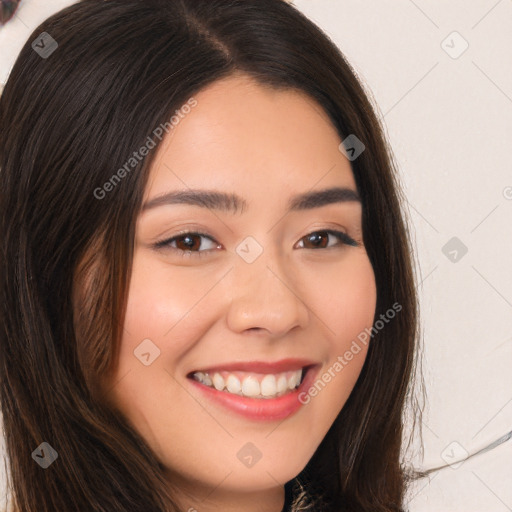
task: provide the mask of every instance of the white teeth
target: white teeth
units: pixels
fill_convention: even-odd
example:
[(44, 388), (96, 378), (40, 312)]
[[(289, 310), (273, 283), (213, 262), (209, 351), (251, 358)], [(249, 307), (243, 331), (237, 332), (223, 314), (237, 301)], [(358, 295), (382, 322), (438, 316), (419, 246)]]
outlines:
[(276, 394), (277, 390), (276, 379), (275, 375), (266, 375), (261, 382), (260, 386), (261, 388), (261, 394), (264, 396), (272, 396)]
[(225, 372), (215, 372), (212, 377), (203, 372), (195, 372), (192, 377), (206, 386), (213, 387), (219, 391), (225, 391), (230, 393), (248, 397), (267, 398), (275, 398), (295, 389), (300, 384), (302, 377), (302, 369), (285, 372), (278, 374), (250, 374), (243, 372), (236, 372), (237, 374)]
[(212, 381), (215, 388), (216, 389), (220, 391), (224, 389), (225, 385), (225, 383), (224, 379), (220, 374), (216, 373), (213, 376)]
[[(240, 381), (237, 377), (233, 375), (229, 375), (226, 381), (226, 387), (229, 392), (235, 394), (239, 394), (241, 391), (241, 385)], [(214, 378), (216, 374), (214, 374)]]
[(244, 396), (253, 397), (260, 395), (260, 384), (256, 378), (252, 376), (247, 376), (243, 381), (242, 388), (242, 392)]
[(277, 384), (277, 392), (280, 393), (284, 392), (287, 388), (288, 386), (288, 382), (286, 376), (282, 375), (278, 377)]
[[(212, 386), (213, 385), (212, 380), (209, 375), (201, 372), (196, 372), (194, 376), (195, 376), (196, 380), (208, 386)], [(222, 382), (222, 387), (223, 389), (224, 385)]]

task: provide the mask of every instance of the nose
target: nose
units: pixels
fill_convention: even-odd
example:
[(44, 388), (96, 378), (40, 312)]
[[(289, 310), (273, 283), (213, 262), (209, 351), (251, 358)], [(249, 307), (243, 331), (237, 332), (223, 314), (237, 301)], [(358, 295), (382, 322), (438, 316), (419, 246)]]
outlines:
[(228, 326), (232, 331), (241, 333), (250, 329), (259, 331), (267, 337), (278, 338), (285, 335), (294, 328), (305, 328), (310, 316), (310, 310), (305, 302), (304, 291), (291, 276), (293, 272), (283, 264), (282, 258), (266, 250), (254, 263), (248, 263), (240, 258), (235, 264), (235, 268), (231, 271), (230, 290), (231, 301), (227, 317)]

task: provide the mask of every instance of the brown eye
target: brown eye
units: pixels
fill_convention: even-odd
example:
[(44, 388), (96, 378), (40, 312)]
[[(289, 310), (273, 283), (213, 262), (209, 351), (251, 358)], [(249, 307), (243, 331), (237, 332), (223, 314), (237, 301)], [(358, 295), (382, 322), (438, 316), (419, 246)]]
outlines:
[[(324, 230), (320, 231), (312, 232), (301, 239), (304, 240), (303, 248), (308, 249), (322, 249), (336, 246), (337, 245), (343, 245), (358, 246), (359, 244), (352, 238), (344, 232), (333, 230)], [(338, 240), (338, 244), (333, 244), (329, 245), (329, 236), (331, 236)]]
[[(210, 236), (202, 233), (190, 232), (186, 232), (175, 235), (171, 238), (158, 242), (154, 245), (155, 249), (168, 250), (181, 253), (183, 256), (187, 255), (202, 256), (210, 250), (218, 248), (219, 246)], [(207, 239), (206, 246), (204, 248), (205, 243), (203, 239)], [(208, 243), (211, 243), (210, 247), (208, 247)]]
[(317, 232), (308, 235), (303, 239), (307, 240), (307, 243), (312, 244), (312, 247), (305, 246), (305, 248), (323, 248), (327, 246), (328, 244), (329, 235), (325, 232)]
[(201, 245), (201, 239), (199, 235), (188, 234), (175, 238), (176, 244), (176, 248), (180, 250), (187, 250), (194, 251), (199, 249)]

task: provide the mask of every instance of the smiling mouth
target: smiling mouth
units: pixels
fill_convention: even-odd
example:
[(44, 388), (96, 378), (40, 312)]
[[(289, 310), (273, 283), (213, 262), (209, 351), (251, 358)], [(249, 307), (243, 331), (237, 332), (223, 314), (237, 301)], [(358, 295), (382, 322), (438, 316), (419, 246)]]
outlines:
[(299, 369), (275, 373), (261, 373), (238, 371), (214, 371), (210, 372), (200, 371), (193, 372), (186, 376), (208, 387), (227, 393), (249, 398), (264, 399), (270, 399), (277, 398), (292, 392), (297, 389), (304, 379), (307, 372), (312, 366), (307, 366)]

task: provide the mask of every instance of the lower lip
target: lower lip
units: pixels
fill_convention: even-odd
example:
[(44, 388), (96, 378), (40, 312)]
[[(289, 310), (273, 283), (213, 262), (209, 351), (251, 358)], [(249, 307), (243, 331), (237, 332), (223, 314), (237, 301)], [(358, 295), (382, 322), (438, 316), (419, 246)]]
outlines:
[(223, 391), (204, 385), (192, 378), (187, 379), (196, 387), (208, 398), (214, 402), (251, 420), (267, 421), (284, 419), (297, 412), (303, 404), (299, 400), (299, 395), (309, 389), (320, 366), (313, 367), (309, 367), (304, 379), (298, 388), (280, 397), (271, 399), (253, 398), (245, 397)]

